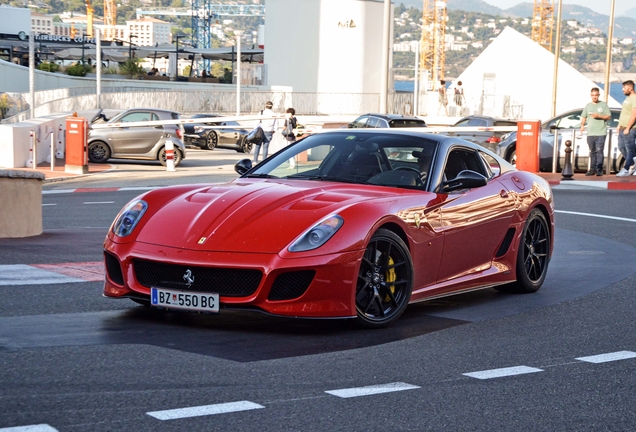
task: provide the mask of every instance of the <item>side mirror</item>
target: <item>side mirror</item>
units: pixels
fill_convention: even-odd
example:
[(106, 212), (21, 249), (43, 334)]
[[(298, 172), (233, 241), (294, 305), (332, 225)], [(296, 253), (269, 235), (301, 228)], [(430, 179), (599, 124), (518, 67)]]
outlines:
[(470, 170), (463, 170), (453, 179), (447, 181), (442, 184), (441, 191), (443, 193), (464, 189), (471, 189), (481, 187), (487, 185), (487, 178), (481, 174)]
[(239, 175), (242, 175), (252, 169), (252, 161), (249, 159), (242, 159), (235, 164), (234, 169)]

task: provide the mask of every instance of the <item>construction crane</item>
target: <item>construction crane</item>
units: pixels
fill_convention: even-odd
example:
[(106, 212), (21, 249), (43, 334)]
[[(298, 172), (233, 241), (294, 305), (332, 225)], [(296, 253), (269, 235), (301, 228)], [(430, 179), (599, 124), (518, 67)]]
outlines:
[(533, 18), (532, 25), (532, 40), (538, 43), (550, 51), (552, 51), (552, 45), (554, 21), (554, 8), (552, 0), (534, 0)]
[(447, 19), (447, 0), (424, 0), (423, 6), (421, 47), (420, 58), (420, 67), (424, 73), (428, 74), (429, 81), (434, 85), (444, 77), (445, 59), (445, 30)]
[(93, 37), (93, 14), (94, 10), (91, 4), (90, 0), (85, 0), (86, 11), (87, 21), (87, 36), (91, 38)]
[(104, 0), (104, 31), (103, 40), (113, 40), (116, 36), (116, 27), (117, 23), (116, 14), (116, 4), (115, 0)]

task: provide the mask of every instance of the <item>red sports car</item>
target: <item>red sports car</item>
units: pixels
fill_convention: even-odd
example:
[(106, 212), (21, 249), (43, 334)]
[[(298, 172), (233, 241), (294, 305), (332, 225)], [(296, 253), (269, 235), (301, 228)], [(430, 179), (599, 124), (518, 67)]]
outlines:
[(348, 130), (314, 134), (276, 153), (254, 167), (247, 158), (235, 164), (240, 177), (226, 184), (174, 186), (150, 191), (131, 201), (114, 220), (104, 244), (106, 275), (104, 294), (109, 297), (126, 298), (159, 308), (222, 313), (224, 308), (252, 309), (282, 316), (321, 318), (353, 318), (366, 327), (383, 327), (400, 317), (408, 303), (484, 288), (523, 293), (538, 291), (544, 281), (553, 249), (554, 228), (552, 192), (547, 182), (534, 174), (520, 171), (484, 148), (458, 138), (405, 130)]

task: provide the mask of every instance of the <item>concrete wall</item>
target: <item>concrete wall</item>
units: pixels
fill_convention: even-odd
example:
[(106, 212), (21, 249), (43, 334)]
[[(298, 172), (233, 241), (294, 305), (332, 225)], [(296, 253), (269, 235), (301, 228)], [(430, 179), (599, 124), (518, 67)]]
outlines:
[(37, 172), (10, 170), (0, 170), (0, 218), (0, 238), (18, 238), (38, 235), (43, 232), (42, 215), (42, 183), (44, 174)]

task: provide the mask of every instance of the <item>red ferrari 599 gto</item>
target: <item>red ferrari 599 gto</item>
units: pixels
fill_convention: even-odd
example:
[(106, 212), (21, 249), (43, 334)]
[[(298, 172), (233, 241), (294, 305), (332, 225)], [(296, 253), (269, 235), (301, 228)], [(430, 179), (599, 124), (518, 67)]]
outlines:
[(321, 318), (354, 318), (365, 327), (383, 327), (397, 319), (409, 303), (490, 287), (505, 292), (530, 293), (542, 287), (554, 245), (553, 195), (547, 182), (534, 174), (519, 171), (490, 151), (459, 138), (404, 130), (335, 130), (309, 136), (269, 157), (254, 168), (248, 158), (235, 164), (240, 177), (228, 183), (166, 187), (144, 193), (125, 206), (112, 224), (104, 245), (106, 275), (104, 294), (109, 297), (128, 298), (152, 307), (214, 313), (231, 308), (252, 309), (282, 316)]

